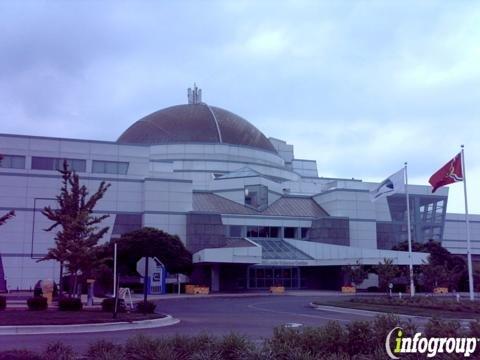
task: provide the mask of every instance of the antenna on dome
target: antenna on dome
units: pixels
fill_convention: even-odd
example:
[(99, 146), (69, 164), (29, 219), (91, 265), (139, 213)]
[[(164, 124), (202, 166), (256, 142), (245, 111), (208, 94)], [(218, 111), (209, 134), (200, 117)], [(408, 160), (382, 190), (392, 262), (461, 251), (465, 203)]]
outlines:
[(202, 102), (202, 90), (197, 87), (195, 82), (194, 84), (193, 91), (192, 88), (188, 88), (188, 93), (187, 91), (188, 97), (188, 104), (198, 104)]

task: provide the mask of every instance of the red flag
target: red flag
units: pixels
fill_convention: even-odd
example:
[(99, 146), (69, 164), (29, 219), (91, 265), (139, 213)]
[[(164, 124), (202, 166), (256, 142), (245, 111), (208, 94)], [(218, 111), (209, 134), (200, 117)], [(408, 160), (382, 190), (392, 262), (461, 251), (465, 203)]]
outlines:
[(433, 193), (440, 187), (456, 182), (463, 181), (463, 174), (461, 154), (459, 152), (456, 156), (430, 177), (429, 182), (433, 186), (432, 193)]

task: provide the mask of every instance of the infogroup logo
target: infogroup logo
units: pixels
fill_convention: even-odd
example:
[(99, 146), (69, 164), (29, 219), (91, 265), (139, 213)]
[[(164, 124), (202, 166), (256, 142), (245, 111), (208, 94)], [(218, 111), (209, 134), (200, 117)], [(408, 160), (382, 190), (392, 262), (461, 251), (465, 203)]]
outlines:
[[(412, 353), (426, 354), (427, 358), (434, 358), (438, 353), (457, 354), (463, 354), (464, 357), (470, 357), (476, 350), (479, 339), (472, 337), (460, 337), (462, 338), (446, 337), (442, 338), (436, 337), (427, 338), (418, 332), (412, 337), (405, 337), (403, 329), (400, 327), (396, 327), (387, 334), (385, 345), (388, 356), (392, 359), (400, 359), (399, 355), (403, 354)], [(392, 336), (395, 336), (394, 341), (392, 350)]]

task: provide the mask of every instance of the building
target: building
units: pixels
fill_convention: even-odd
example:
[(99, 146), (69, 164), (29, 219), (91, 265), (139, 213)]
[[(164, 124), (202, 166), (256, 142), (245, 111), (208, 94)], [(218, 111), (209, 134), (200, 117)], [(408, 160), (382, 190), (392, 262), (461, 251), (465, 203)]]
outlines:
[[(0, 168), (0, 212), (15, 209), (17, 216), (0, 228), (0, 289), (29, 289), (41, 278), (58, 278), (58, 263), (37, 261), (53, 244), (53, 234), (45, 232), (48, 222), (39, 211), (47, 205), (52, 205), (61, 185), (57, 170), (65, 158), (89, 188), (95, 189), (103, 179), (113, 184), (97, 207), (97, 212), (112, 214), (104, 223), (111, 227), (105, 241), (142, 226), (157, 227), (180, 237), (192, 252), (195, 265), (192, 281), (209, 284), (214, 291), (265, 288), (273, 284), (281, 284), (289, 288), (337, 288), (341, 283), (340, 266), (346, 264), (375, 264), (391, 257), (397, 264), (409, 264), (408, 252), (391, 251), (393, 245), (407, 239), (405, 195), (397, 194), (373, 203), (369, 200), (369, 190), (378, 184), (358, 180), (319, 177), (315, 160), (295, 159), (293, 146), (279, 139), (269, 138), (243, 118), (219, 107), (211, 106), (201, 101), (201, 90), (189, 89), (188, 104), (170, 107), (151, 114), (136, 122), (114, 142), (4, 134), (0, 135), (0, 154), (4, 156)], [(429, 186), (410, 185), (413, 240), (423, 242), (431, 238), (439, 240), (454, 253), (465, 254), (465, 218), (457, 214), (445, 214), (449, 189), (443, 188), (432, 195)], [(480, 255), (480, 216), (472, 216), (472, 246), (475, 256)], [(426, 255), (415, 253), (413, 257), (414, 264), (420, 264)]]

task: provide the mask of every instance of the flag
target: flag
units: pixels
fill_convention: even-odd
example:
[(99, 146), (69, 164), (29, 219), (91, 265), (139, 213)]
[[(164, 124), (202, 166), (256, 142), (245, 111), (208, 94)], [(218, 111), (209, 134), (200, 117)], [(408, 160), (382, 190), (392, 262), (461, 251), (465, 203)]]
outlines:
[(391, 195), (395, 193), (401, 192), (405, 192), (405, 170), (403, 167), (401, 170), (393, 174), (383, 181), (374, 189), (370, 191), (370, 197), (373, 202), (380, 198)]
[(440, 187), (456, 182), (463, 181), (463, 174), (461, 154), (459, 152), (456, 156), (441, 168), (430, 177), (429, 182), (433, 186), (432, 193), (433, 193)]

